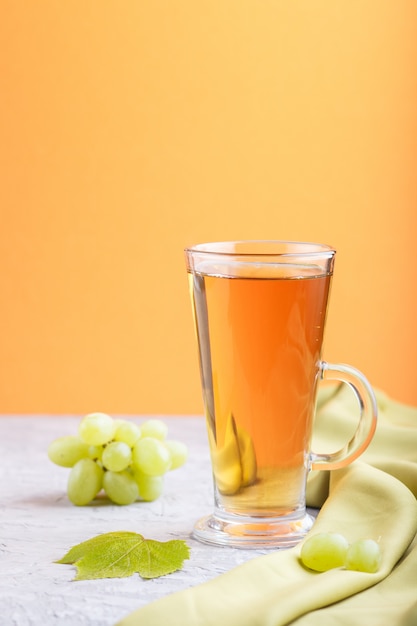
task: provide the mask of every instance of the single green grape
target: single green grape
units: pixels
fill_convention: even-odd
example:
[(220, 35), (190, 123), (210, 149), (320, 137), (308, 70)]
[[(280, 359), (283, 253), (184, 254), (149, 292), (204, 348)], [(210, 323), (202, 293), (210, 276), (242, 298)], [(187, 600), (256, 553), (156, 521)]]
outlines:
[(140, 427), (136, 424), (127, 421), (121, 420), (116, 420), (116, 429), (114, 435), (114, 440), (122, 442), (127, 444), (131, 447), (135, 446), (134, 445), (141, 436), (141, 431)]
[(141, 437), (151, 437), (162, 441), (166, 439), (168, 432), (168, 428), (165, 422), (155, 418), (153, 418), (148, 420), (141, 424)]
[(303, 564), (310, 569), (322, 572), (334, 568), (340, 567), (345, 564), (345, 560), (349, 545), (345, 537), (341, 534), (329, 532), (330, 533), (319, 533), (310, 537), (302, 544), (301, 549), (300, 557)]
[(185, 443), (175, 440), (167, 440), (164, 442), (170, 453), (171, 457), (171, 464), (169, 469), (172, 470), (176, 469), (182, 466), (186, 462), (188, 455), (188, 449)]
[(103, 478), (103, 488), (110, 500), (119, 505), (128, 505), (133, 503), (138, 498), (139, 494), (138, 486), (134, 478), (130, 472), (126, 470), (120, 472), (106, 471)]
[(63, 436), (53, 441), (48, 448), (48, 456), (51, 461), (57, 465), (68, 468), (74, 466), (76, 462), (83, 458), (88, 457), (88, 445), (76, 436)]
[(68, 497), (73, 504), (80, 506), (86, 505), (94, 499), (100, 491), (102, 487), (103, 475), (103, 470), (94, 460), (85, 458), (78, 461), (72, 468), (68, 478), (67, 489)]
[(97, 461), (101, 461), (102, 456), (104, 448), (103, 446), (97, 446), (92, 445), (88, 446), (88, 457), (92, 459)]
[(378, 543), (371, 539), (362, 539), (352, 543), (349, 547), (346, 556), (345, 565), (346, 569), (370, 573), (374, 573), (378, 571), (381, 563), (381, 551)]
[(139, 499), (145, 501), (151, 502), (157, 499), (161, 496), (163, 492), (164, 480), (164, 476), (149, 476), (138, 470), (135, 470), (133, 473), (134, 478), (138, 486), (139, 492)]
[(160, 476), (166, 473), (169, 469), (171, 465), (171, 455), (168, 449), (163, 442), (158, 439), (146, 436), (138, 440), (132, 451), (132, 461), (135, 467), (144, 473), (151, 476)]
[(112, 440), (115, 429), (114, 421), (112, 417), (104, 413), (92, 413), (85, 416), (81, 421), (79, 427), (79, 434), (82, 440), (89, 445), (99, 446), (107, 443)]
[(118, 441), (112, 441), (104, 448), (101, 460), (105, 468), (114, 472), (124, 471), (130, 464), (132, 460), (132, 452), (130, 446), (126, 443)]

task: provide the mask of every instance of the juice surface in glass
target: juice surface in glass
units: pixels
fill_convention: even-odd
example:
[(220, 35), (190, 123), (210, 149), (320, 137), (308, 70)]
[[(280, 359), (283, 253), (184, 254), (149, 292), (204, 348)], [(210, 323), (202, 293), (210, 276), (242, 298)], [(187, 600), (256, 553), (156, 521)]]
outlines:
[(189, 275), (200, 354), (200, 362), (209, 440), (216, 485), (218, 505), (232, 512), (261, 517), (287, 514), (303, 506), (316, 390), (328, 297), (330, 276), (317, 267), (274, 263), (254, 265), (241, 262), (215, 266), (204, 263)]

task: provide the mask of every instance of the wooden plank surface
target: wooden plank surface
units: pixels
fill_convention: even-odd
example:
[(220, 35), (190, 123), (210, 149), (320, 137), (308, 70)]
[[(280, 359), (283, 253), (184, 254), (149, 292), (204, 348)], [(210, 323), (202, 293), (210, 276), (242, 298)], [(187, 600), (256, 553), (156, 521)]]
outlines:
[[(57, 437), (76, 433), (79, 418), (62, 416), (1, 416), (0, 425), (0, 624), (7, 626), (110, 626), (138, 607), (171, 593), (206, 581), (266, 551), (207, 546), (192, 539), (190, 535), (195, 519), (212, 512), (213, 494), (205, 425), (202, 417), (162, 417), (169, 425), (169, 436), (183, 441), (189, 446), (190, 456), (185, 466), (167, 474), (163, 497), (152, 503), (138, 503), (128, 506), (115, 506), (103, 500), (94, 506), (76, 507), (66, 498), (66, 486), (69, 470), (53, 465), (47, 457), (47, 445)], [(191, 549), (191, 557), (180, 571), (165, 577), (144, 581), (137, 575), (123, 579), (108, 579), (73, 582), (75, 570), (72, 566), (54, 563), (73, 545), (99, 534), (119, 530), (135, 531), (148, 538), (164, 541), (176, 538), (186, 540)], [(146, 417), (130, 418), (140, 424)]]

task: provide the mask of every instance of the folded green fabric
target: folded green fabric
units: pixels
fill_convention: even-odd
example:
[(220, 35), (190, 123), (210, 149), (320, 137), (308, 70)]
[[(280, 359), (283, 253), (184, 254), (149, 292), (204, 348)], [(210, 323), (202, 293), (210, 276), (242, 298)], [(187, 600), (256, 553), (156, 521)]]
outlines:
[[(378, 425), (371, 443), (360, 459), (395, 476), (402, 482), (417, 496), (417, 409), (392, 400), (383, 391), (375, 390), (378, 406)], [(313, 449), (317, 452), (333, 451), (341, 447), (353, 432), (356, 426), (358, 415), (357, 399), (347, 385), (342, 384), (334, 387), (320, 389), (318, 399), (318, 410), (315, 423)], [(307, 495), (307, 503), (313, 507), (320, 507), (328, 496), (330, 473), (325, 471), (317, 472), (312, 471), (309, 477)]]
[[(297, 626), (415, 626), (417, 622), (417, 444), (417, 410), (392, 401), (383, 394), (377, 393), (380, 415), (376, 434), (370, 447), (360, 459), (347, 468), (330, 472), (312, 472), (308, 486), (308, 504), (322, 507), (311, 533), (334, 531), (344, 534), (350, 542), (362, 538), (372, 538), (380, 542), (383, 563), (375, 574), (350, 571), (340, 568), (321, 573), (313, 572), (303, 567), (299, 560), (300, 546), (285, 550), (277, 550), (256, 558), (206, 583), (165, 597), (138, 610), (119, 622), (119, 626), (278, 626), (290, 624)], [(335, 391), (321, 391), (319, 398), (314, 449), (318, 452), (337, 447), (355, 427), (358, 409), (348, 389), (342, 388)]]

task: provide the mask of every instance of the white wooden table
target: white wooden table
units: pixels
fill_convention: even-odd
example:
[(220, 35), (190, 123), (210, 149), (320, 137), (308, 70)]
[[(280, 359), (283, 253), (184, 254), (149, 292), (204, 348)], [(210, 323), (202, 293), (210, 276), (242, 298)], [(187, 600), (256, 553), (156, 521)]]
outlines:
[[(213, 511), (213, 496), (209, 457), (203, 417), (160, 417), (168, 423), (170, 437), (180, 439), (188, 445), (190, 454), (185, 466), (167, 474), (163, 496), (153, 503), (136, 503), (129, 506), (116, 506), (104, 502), (96, 506), (76, 507), (66, 498), (66, 484), (69, 470), (53, 465), (47, 457), (47, 447), (52, 440), (66, 434), (76, 434), (80, 417), (52, 416), (0, 416), (0, 626), (105, 626), (114, 624), (125, 615), (151, 601), (208, 580), (264, 552), (260, 550), (244, 550), (204, 545), (192, 539), (190, 535), (195, 519)], [(147, 538), (165, 541), (176, 538), (186, 540), (191, 550), (191, 558), (186, 561), (182, 570), (165, 577), (145, 581), (137, 575), (122, 579), (105, 579), (90, 581), (73, 581), (75, 570), (72, 565), (55, 564), (71, 546), (102, 533), (121, 530), (138, 532)], [(131, 418), (139, 424), (145, 417)]]

